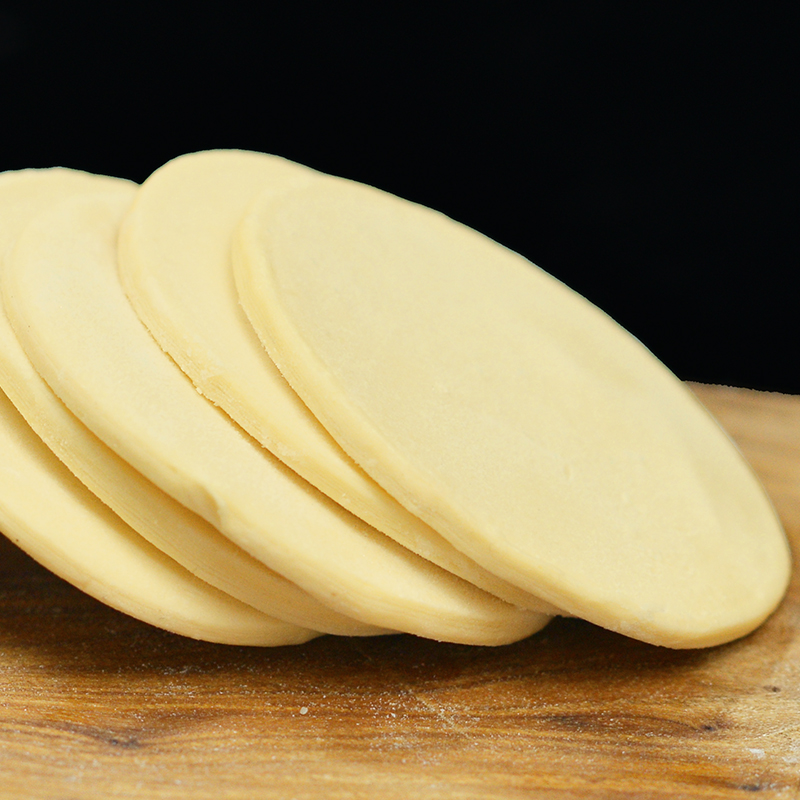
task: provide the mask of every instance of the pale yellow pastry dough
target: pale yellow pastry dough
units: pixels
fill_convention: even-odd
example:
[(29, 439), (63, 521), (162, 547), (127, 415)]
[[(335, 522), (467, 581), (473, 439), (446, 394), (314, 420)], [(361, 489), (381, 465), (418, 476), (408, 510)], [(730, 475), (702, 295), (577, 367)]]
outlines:
[(144, 182), (121, 228), (119, 243), (119, 266), (122, 283), (134, 308), (151, 333), (203, 393), (281, 460), (338, 503), (416, 553), (511, 603), (529, 608), (554, 612), (554, 608), (479, 567), (385, 492), (344, 453), (288, 385), (262, 347), (239, 304), (230, 264), (230, 242), (234, 230), (249, 203), (261, 190), (278, 193), (292, 186), (326, 178), (313, 171), (275, 156), (243, 151), (210, 151), (184, 155), (164, 165)]
[[(206, 521), (184, 507), (137, 472), (82, 424), (62, 403), (35, 370), (16, 339), (0, 301), (0, 386), (40, 437), (71, 471), (94, 493), (146, 539), (198, 577), (235, 598), (271, 616), (328, 633), (347, 635), (372, 635), (384, 630), (340, 615), (238, 548)], [(104, 190), (117, 191), (132, 197), (135, 186), (116, 179), (63, 169), (28, 170), (0, 175), (0, 272), (5, 254), (30, 219), (68, 197)]]
[(75, 198), (34, 219), (21, 235), (4, 271), (4, 297), (9, 318), (29, 358), (66, 405), (111, 448), (172, 496), (208, 520), (245, 550), (337, 611), (377, 626), (463, 643), (500, 644), (526, 636), (547, 624), (548, 616), (512, 607), (417, 557), (349, 514), (289, 470), (203, 397), (150, 337), (126, 300), (116, 272), (116, 234), (130, 200), (98, 195), (94, 198)]
[(290, 624), (274, 620), (203, 583), (145, 541), (79, 483), (33, 432), (7, 398), (0, 392), (0, 529), (15, 543), (50, 570), (93, 597), (121, 611), (156, 626), (189, 637), (221, 643), (248, 645), (285, 645), (305, 642), (318, 634)]
[(649, 642), (676, 647), (709, 646), (748, 633), (774, 609), (786, 589), (791, 564), (786, 539), (769, 500), (739, 453), (689, 391), (640, 344), (593, 305), (519, 256), (442, 215), (371, 188), (343, 181), (328, 182), (261, 199), (243, 221), (235, 261), (241, 300), (275, 362), (306, 403), (347, 452), (389, 492), (487, 569), (576, 615)]

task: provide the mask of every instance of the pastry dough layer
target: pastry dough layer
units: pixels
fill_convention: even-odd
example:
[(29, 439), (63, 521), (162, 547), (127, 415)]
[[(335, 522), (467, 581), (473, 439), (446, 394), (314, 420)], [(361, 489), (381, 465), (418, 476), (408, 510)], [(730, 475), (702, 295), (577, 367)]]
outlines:
[(4, 533), (37, 561), (88, 594), (114, 608), (156, 626), (189, 637), (221, 643), (248, 645), (280, 645), (301, 643), (317, 636), (313, 632), (270, 618), (201, 582), (135, 533), (72, 476), (29, 427), (4, 394), (0, 393), (0, 525)]
[(750, 632), (775, 608), (786, 588), (791, 564), (785, 536), (765, 493), (733, 445), (685, 387), (639, 343), (594, 306), (516, 254), (440, 214), (359, 184), (336, 180), (261, 199), (244, 220), (234, 252), (237, 282), (243, 306), (281, 372), (342, 447), (383, 487), (485, 568), (576, 615), (649, 642), (677, 647), (712, 645)]

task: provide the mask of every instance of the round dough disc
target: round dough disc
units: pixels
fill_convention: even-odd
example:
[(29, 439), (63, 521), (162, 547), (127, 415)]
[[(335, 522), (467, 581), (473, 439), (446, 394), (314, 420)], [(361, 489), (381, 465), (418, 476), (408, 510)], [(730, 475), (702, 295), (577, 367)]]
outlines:
[(787, 586), (790, 562), (785, 534), (762, 488), (734, 446), (684, 385), (636, 340), (593, 305), (515, 253), (440, 214), (369, 187), (339, 179), (259, 199), (241, 225), (234, 262), (241, 301), (270, 354), (294, 388), (342, 447), (385, 489), (485, 568), (568, 612), (645, 641), (678, 648), (711, 645), (743, 635), (759, 624), (777, 605)]

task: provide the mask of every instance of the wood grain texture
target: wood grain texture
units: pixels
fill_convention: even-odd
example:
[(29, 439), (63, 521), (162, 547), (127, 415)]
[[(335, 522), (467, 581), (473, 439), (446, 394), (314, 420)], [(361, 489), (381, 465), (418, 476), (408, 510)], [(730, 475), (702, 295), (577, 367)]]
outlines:
[[(800, 590), (796, 578), (780, 610), (751, 637), (704, 651), (671, 651), (635, 642), (577, 620), (559, 620), (529, 640), (497, 649), (438, 644), (406, 636), (366, 639), (324, 637), (303, 646), (268, 650), (203, 644), (158, 631), (103, 607), (42, 569), (0, 537), (0, 798), (244, 798), (404, 798), (717, 798), (800, 797)], [(718, 387), (693, 387), (729, 431), (764, 480), (795, 545), (800, 537), (800, 398)]]

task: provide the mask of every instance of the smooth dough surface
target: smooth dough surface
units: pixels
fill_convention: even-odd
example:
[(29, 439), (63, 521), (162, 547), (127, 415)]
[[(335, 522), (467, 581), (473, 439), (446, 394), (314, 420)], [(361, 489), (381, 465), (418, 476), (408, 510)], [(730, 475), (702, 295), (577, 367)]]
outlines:
[(135, 310), (164, 350), (169, 353), (199, 389), (277, 457), (329, 497), (418, 555), (518, 606), (554, 612), (554, 608), (481, 568), (391, 497), (345, 454), (287, 383), (265, 351), (240, 306), (230, 264), (230, 246), (233, 233), (251, 200), (261, 191), (279, 192), (326, 176), (272, 155), (242, 151), (209, 151), (184, 155), (164, 165), (144, 182), (120, 229), (119, 266), (123, 286)]
[(202, 396), (150, 336), (127, 301), (117, 276), (115, 244), (119, 225), (130, 204), (115, 196), (71, 199), (27, 225), (4, 270), (3, 285), (7, 314), (27, 355), (65, 404), (110, 447), (173, 497), (209, 521), (242, 548), (340, 613), (386, 628), (462, 643), (499, 644), (522, 638), (544, 626), (550, 617), (510, 606), (417, 557), (342, 509), (289, 470)]
[(343, 448), (394, 496), (486, 568), (578, 616), (646, 641), (679, 648), (712, 645), (748, 633), (774, 609), (786, 589), (791, 563), (786, 538), (766, 494), (734, 446), (686, 388), (637, 341), (593, 305), (521, 257), (443, 215), (363, 185), (338, 180), (260, 199), (245, 218), (233, 253), (242, 305), (283, 374)]
[[(59, 458), (97, 496), (147, 540), (205, 582), (267, 614), (307, 628), (340, 635), (373, 635), (384, 630), (337, 614), (297, 586), (272, 571), (232, 543), (205, 520), (187, 509), (153, 484), (112, 451), (67, 409), (33, 367), (19, 344), (0, 301), (0, 386), (29, 424)], [(63, 169), (8, 172), (0, 183), (0, 254), (7, 252), (31, 218), (67, 198), (109, 189), (133, 196), (135, 186), (116, 179)], [(0, 273), (5, 259), (0, 255)]]

